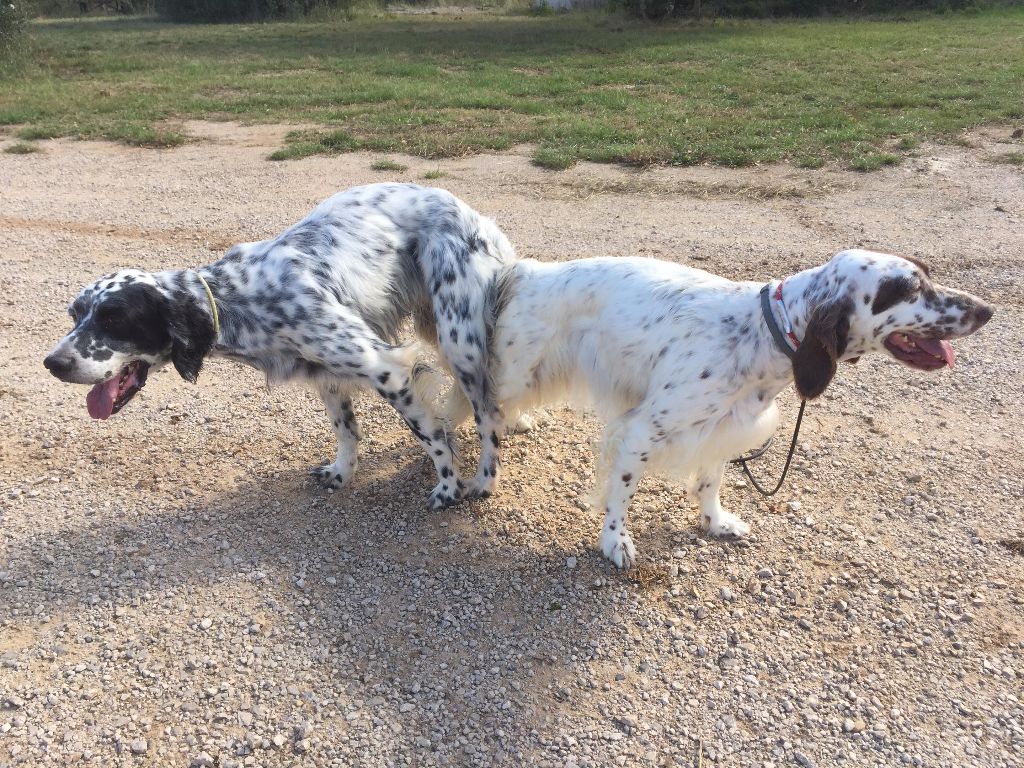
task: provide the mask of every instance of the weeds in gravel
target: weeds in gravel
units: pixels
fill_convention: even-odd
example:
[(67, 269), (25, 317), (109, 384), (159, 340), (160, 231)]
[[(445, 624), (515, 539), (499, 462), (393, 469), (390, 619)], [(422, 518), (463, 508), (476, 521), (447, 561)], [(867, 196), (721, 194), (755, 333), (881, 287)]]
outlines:
[(439, 169), (434, 169), (424, 173), (423, 178), (427, 180), (435, 180), (444, 178), (449, 174)]
[(666, 567), (646, 564), (641, 564), (633, 567), (627, 573), (628, 580), (645, 590), (667, 587), (671, 581), (668, 571)]
[(879, 153), (871, 152), (855, 155), (850, 163), (850, 167), (854, 170), (866, 172), (877, 170), (882, 167), (898, 165), (901, 159), (898, 155), (883, 152)]
[(567, 168), (579, 160), (637, 165), (715, 163), (734, 167), (789, 158), (807, 168), (835, 161), (866, 171), (889, 164), (921, 138), (954, 138), (977, 123), (1024, 118), (1024, 58), (1011, 55), (1024, 35), (1024, 7), (967, 14), (926, 15), (896, 21), (836, 19), (641, 23), (602, 13), (576, 13), (545, 17), (484, 13), (461, 15), (410, 14), (272, 24), (176, 25), (141, 19), (90, 18), (32, 23), (33, 42), (24, 71), (0, 90), (0, 124), (20, 125), (22, 139), (64, 136), (113, 139), (143, 146), (174, 146), (185, 138), (161, 127), (169, 120), (191, 118), (310, 124), (321, 127), (291, 134), (272, 160), (358, 149), (441, 159), (531, 143), (538, 147), (533, 161), (546, 168)]
[(41, 147), (35, 144), (24, 142), (18, 142), (5, 147), (3, 151), (8, 154), (28, 154), (37, 153), (42, 151)]
[[(80, 125), (70, 134), (80, 138), (108, 139), (122, 142), (134, 146), (154, 148), (167, 148), (182, 145), (186, 138), (178, 133), (140, 124), (120, 122), (104, 127), (98, 124), (92, 125)], [(23, 127), (17, 131), (17, 137), (27, 140), (38, 140), (56, 138), (69, 134), (57, 121)]]
[(600, 194), (623, 195), (645, 195), (654, 198), (669, 196), (682, 196), (699, 198), (742, 199), (766, 200), (771, 199), (806, 199), (833, 193), (843, 185), (825, 182), (818, 183), (742, 181), (744, 180), (709, 182), (681, 179), (663, 180), (637, 175), (613, 179), (605, 179), (582, 176), (564, 176), (554, 181), (546, 180), (520, 184), (521, 187), (541, 187), (545, 196), (558, 198), (557, 189), (565, 190), (564, 199), (586, 199)]
[(825, 158), (820, 155), (799, 155), (794, 158), (794, 164), (798, 167), (809, 169), (816, 169), (824, 166), (826, 162)]
[(997, 163), (1008, 164), (1018, 166), (1024, 166), (1024, 152), (1020, 151), (1010, 151), (1012, 152), (1003, 153), (993, 156), (992, 160)]
[(407, 166), (386, 158), (375, 160), (371, 165), (372, 170), (383, 171), (400, 173), (409, 170)]

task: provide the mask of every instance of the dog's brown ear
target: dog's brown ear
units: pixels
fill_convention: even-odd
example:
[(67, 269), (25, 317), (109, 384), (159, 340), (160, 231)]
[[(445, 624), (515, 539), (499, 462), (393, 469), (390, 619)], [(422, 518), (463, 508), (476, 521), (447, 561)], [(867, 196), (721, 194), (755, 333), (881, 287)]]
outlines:
[(819, 397), (827, 387), (836, 373), (837, 361), (845, 350), (849, 339), (850, 319), (854, 307), (849, 297), (821, 305), (814, 310), (808, 323), (804, 337), (793, 357), (793, 367), (796, 390), (802, 399), (813, 399)]

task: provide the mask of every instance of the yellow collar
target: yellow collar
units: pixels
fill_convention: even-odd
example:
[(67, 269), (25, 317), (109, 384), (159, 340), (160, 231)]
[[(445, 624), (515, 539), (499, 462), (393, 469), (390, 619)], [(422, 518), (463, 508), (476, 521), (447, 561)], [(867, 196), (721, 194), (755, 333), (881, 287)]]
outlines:
[(219, 333), (219, 318), (218, 307), (213, 294), (208, 284), (199, 272), (194, 272), (204, 287), (208, 297), (212, 311), (213, 319), (214, 338), (216, 339)]

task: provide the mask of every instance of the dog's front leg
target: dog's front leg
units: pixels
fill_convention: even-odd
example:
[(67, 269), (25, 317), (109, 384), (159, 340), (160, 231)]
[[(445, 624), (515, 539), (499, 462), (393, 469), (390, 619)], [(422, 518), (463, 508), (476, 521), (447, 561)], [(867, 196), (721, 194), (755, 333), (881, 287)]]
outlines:
[(720, 537), (730, 536), (741, 538), (749, 533), (750, 525), (722, 508), (720, 501), (720, 492), (725, 466), (724, 462), (700, 468), (696, 480), (696, 492), (700, 509), (700, 527), (713, 536)]
[[(627, 569), (636, 561), (636, 551), (627, 527), (628, 508), (635, 493), (649, 457), (651, 443), (649, 431), (640, 419), (628, 418), (617, 424), (610, 424), (603, 441), (603, 449), (607, 453), (599, 459), (607, 469), (603, 472), (605, 485), (602, 494), (605, 512), (605, 518), (600, 541), (603, 554), (620, 568)], [(618, 434), (625, 436), (620, 442), (617, 438)]]

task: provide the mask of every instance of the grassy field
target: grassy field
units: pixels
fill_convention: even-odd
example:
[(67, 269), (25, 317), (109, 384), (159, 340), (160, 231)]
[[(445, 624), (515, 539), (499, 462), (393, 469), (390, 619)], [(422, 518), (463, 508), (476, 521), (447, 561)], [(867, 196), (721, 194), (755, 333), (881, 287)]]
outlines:
[(567, 167), (580, 158), (602, 162), (742, 165), (785, 158), (812, 168), (833, 160), (866, 170), (896, 161), (923, 138), (950, 138), (976, 123), (1024, 118), (1024, 8), (967, 15), (926, 16), (910, 21), (842, 20), (643, 25), (599, 13), (544, 17), (474, 14), (460, 18), (424, 15), (257, 25), (169, 25), (146, 20), (96, 19), (36, 23), (31, 60), (0, 87), (0, 124), (16, 125), (22, 140), (59, 136), (102, 137), (156, 147), (181, 142), (174, 120), (200, 118), (316, 125), (316, 129), (294, 133), (274, 159), (362, 148), (440, 158), (534, 142), (536, 162), (551, 168)]

